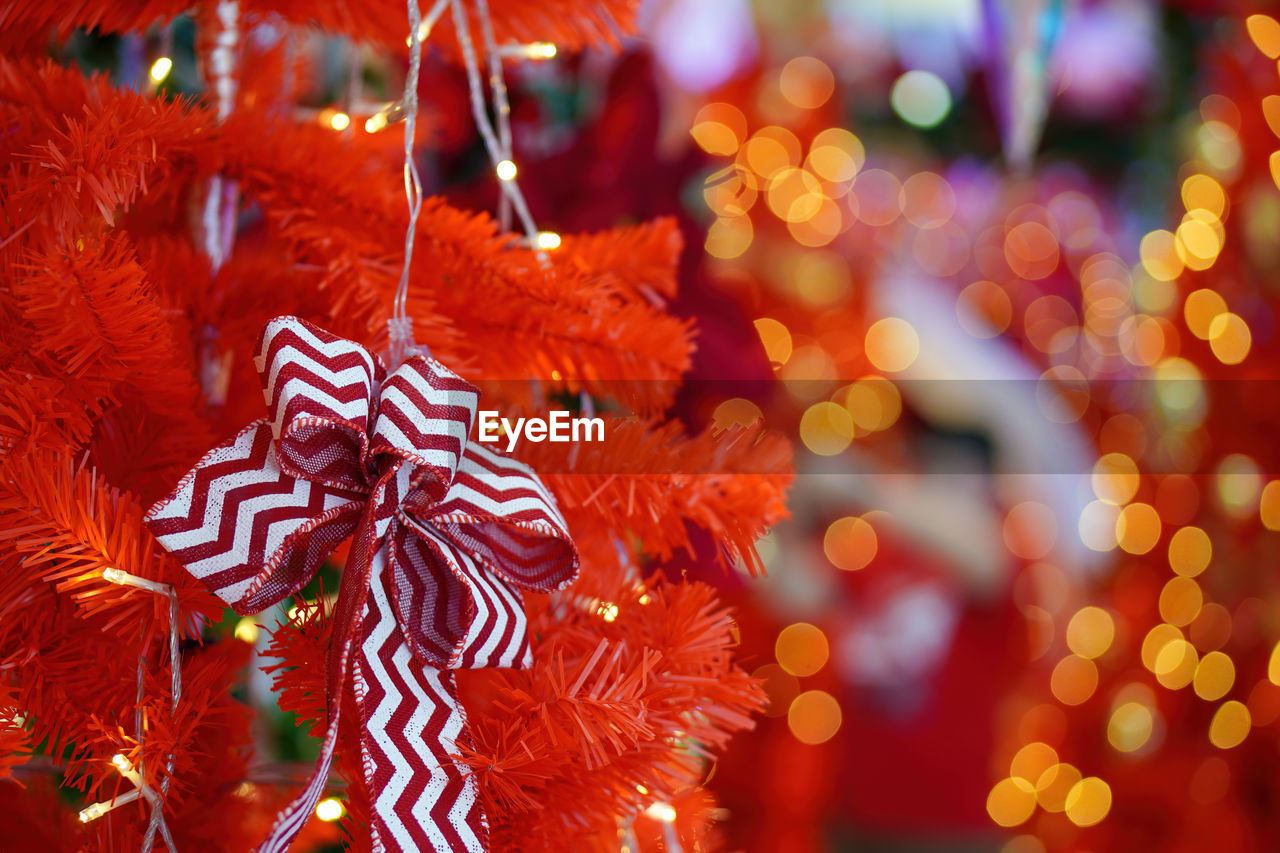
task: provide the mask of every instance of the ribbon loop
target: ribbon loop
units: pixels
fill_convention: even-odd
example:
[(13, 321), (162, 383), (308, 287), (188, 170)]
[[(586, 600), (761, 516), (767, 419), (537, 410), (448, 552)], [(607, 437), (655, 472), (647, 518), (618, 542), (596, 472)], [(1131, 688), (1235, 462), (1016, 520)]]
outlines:
[(395, 454), (416, 467), (414, 481), (418, 503), (433, 504), (442, 498), (448, 489), (465, 451), (478, 403), (478, 390), (438, 362), (415, 355), (398, 368), (382, 386), (372, 433), (373, 451)]
[(335, 336), (297, 317), (274, 318), (264, 329), (254, 361), (259, 373), (282, 468), (296, 477), (345, 488), (367, 488), (368, 432), (373, 416), (373, 404), (385, 372), (379, 360), (360, 345)]
[(252, 615), (282, 600), (309, 581), (326, 557), (356, 529), (365, 495), (290, 476), (279, 464), (269, 423), (260, 420), (205, 455), (167, 498), (149, 509), (145, 523), (160, 542), (216, 595), (241, 615)]

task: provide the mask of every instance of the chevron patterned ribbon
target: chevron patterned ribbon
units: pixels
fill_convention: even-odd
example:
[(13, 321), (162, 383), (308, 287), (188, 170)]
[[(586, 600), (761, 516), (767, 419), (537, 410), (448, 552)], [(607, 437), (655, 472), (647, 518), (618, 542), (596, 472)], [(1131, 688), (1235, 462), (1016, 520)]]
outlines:
[(560, 590), (575, 578), (579, 559), (552, 496), (530, 468), (468, 440), (478, 401), (478, 390), (435, 361), (415, 355), (388, 375), (376, 354), (294, 317), (280, 317), (266, 325), (255, 358), (270, 415), (206, 454), (169, 495), (149, 510), (146, 522), (163, 547), (239, 614), (256, 614), (302, 588), (339, 543), (353, 537), (334, 612), (334, 634), (326, 664), (328, 721), (314, 774), (304, 791), (282, 811), (260, 851), (284, 851), (310, 816), (326, 785), (337, 739), (342, 691), (350, 680), (360, 718), (361, 760), (372, 806), (373, 851), (479, 851), (487, 848), (487, 828), (474, 781), (454, 759), (467, 730), (451, 672), (460, 668), (528, 666), (529, 648), (521, 592)]

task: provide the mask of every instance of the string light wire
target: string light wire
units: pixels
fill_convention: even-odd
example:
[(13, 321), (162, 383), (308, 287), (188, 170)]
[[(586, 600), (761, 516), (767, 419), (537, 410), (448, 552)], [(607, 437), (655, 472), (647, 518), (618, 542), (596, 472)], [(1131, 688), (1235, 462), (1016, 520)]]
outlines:
[[(488, 115), (475, 48), (471, 35), (467, 13), (461, 0), (450, 0), (455, 29), (468, 79), (468, 87), (474, 119), (496, 173), (499, 163), (509, 159), (504, 153), (504, 149)], [(539, 259), (544, 265), (548, 263), (548, 256), (538, 245), (538, 231), (516, 180), (499, 180), (500, 189), (509, 199), (525, 233), (528, 244), (536, 250)], [(488, 20), (487, 7), (483, 0), (477, 0), (483, 23)], [(491, 55), (497, 48), (495, 44), (490, 51)]]
[[(94, 820), (117, 807), (142, 797), (151, 804), (151, 815), (141, 848), (142, 853), (150, 853), (158, 831), (171, 851), (177, 850), (163, 815), (163, 804), (170, 787), (175, 756), (171, 752), (166, 758), (166, 771), (158, 793), (142, 780), (141, 765), (135, 769), (122, 754), (114, 755), (112, 762), (119, 772), (135, 786), (135, 790), (106, 801), (92, 804), (81, 811), (79, 816), (82, 823)], [(171, 674), (171, 709), (176, 714), (182, 691), (180, 648), (178, 631), (179, 615), (178, 597), (174, 586), (134, 575), (110, 566), (102, 571), (103, 579), (114, 584), (136, 588), (167, 597), (169, 613), (169, 651)], [(141, 746), (145, 729), (141, 708), (144, 697), (144, 679), (146, 660), (145, 653), (139, 655), (137, 677), (137, 695), (134, 724), (137, 743)]]
[[(418, 0), (408, 0), (410, 65), (401, 102), (405, 117), (404, 138), (404, 179), (409, 218), (405, 236), (404, 260), (393, 306), (393, 312), (388, 324), (390, 358), (393, 366), (397, 366), (414, 350), (411, 319), (407, 315), (406, 308), (409, 278), (417, 226), (422, 200), (422, 186), (413, 150), (415, 139), (422, 43), (434, 22), (431, 17), (424, 33)], [(442, 13), (445, 0), (439, 0), (430, 13), (436, 17)]]

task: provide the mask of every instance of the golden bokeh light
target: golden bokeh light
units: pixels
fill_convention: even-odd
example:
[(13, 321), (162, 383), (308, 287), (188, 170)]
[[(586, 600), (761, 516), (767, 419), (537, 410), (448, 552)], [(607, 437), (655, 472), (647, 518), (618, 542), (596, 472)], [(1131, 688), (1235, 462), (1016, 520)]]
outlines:
[(759, 179), (751, 172), (734, 165), (718, 171), (709, 176), (704, 183), (703, 196), (709, 210), (718, 217), (733, 217), (742, 216), (751, 210), (759, 195)]
[(1280, 531), (1280, 480), (1273, 480), (1265, 485), (1260, 493), (1259, 510), (1260, 519), (1265, 528), (1272, 531)]
[(856, 381), (849, 386), (845, 392), (844, 403), (858, 428), (867, 432), (886, 430), (896, 422), (901, 413), (902, 405), (901, 395), (891, 381), (877, 377), (868, 377)]
[(1221, 184), (1211, 176), (1203, 174), (1193, 174), (1184, 180), (1181, 187), (1181, 196), (1184, 206), (1188, 210), (1202, 209), (1221, 220), (1226, 210), (1226, 194)]
[(812, 453), (823, 456), (831, 456), (843, 452), (852, 442), (854, 435), (854, 422), (848, 410), (842, 406), (830, 401), (822, 401), (809, 406), (802, 415), (799, 428), (799, 436), (805, 447)]
[(260, 634), (260, 628), (253, 617), (243, 617), (237, 621), (233, 631), (234, 637), (248, 644), (255, 644)]
[(1155, 719), (1152, 709), (1145, 704), (1135, 701), (1128, 701), (1115, 708), (1108, 721), (1107, 734), (1108, 741), (1115, 750), (1126, 753), (1134, 752), (1142, 748), (1150, 741), (1154, 728)]
[(1145, 503), (1132, 503), (1122, 508), (1116, 520), (1115, 535), (1120, 548), (1128, 553), (1136, 555), (1146, 554), (1154, 548), (1158, 542), (1161, 534), (1161, 519), (1154, 507)]
[(1230, 173), (1238, 169), (1242, 151), (1238, 133), (1232, 126), (1217, 120), (1206, 120), (1197, 130), (1195, 134), (1196, 149), (1199, 157), (1219, 173)]
[(1248, 735), (1252, 724), (1251, 715), (1246, 705), (1238, 701), (1232, 700), (1222, 704), (1215, 713), (1211, 721), (1209, 731), (1209, 739), (1212, 744), (1220, 749), (1230, 749), (1242, 743)]
[(730, 127), (722, 122), (711, 120), (697, 122), (692, 127), (690, 132), (695, 141), (704, 151), (714, 156), (731, 156), (736, 154), (741, 142)]
[(1173, 233), (1163, 229), (1150, 232), (1142, 238), (1139, 249), (1142, 267), (1152, 279), (1166, 282), (1176, 280), (1181, 274), (1185, 266), (1179, 257), (1176, 247), (1176, 240)]
[(1153, 373), (1157, 398), (1162, 407), (1171, 415), (1186, 423), (1190, 423), (1204, 416), (1205, 398), (1202, 375), (1193, 362), (1181, 357), (1164, 358), (1155, 367)]
[(1268, 680), (1275, 685), (1280, 685), (1280, 642), (1277, 642), (1273, 649), (1269, 658), (1268, 669)]
[(788, 167), (775, 174), (769, 183), (769, 187), (766, 197), (769, 208), (781, 220), (795, 222), (811, 219), (818, 211), (824, 198), (819, 180), (806, 170)]
[(798, 677), (810, 676), (822, 669), (829, 657), (829, 645), (825, 634), (817, 627), (809, 623), (799, 622), (787, 626), (779, 634), (775, 643), (775, 656), (780, 666), (789, 673)]
[(1243, 318), (1231, 312), (1225, 312), (1214, 317), (1209, 326), (1208, 337), (1212, 352), (1223, 364), (1232, 365), (1241, 363), (1249, 354), (1252, 344), (1252, 334), (1249, 327)]
[(1200, 209), (1188, 211), (1175, 232), (1175, 248), (1186, 267), (1198, 271), (1207, 269), (1212, 266), (1223, 248), (1224, 234), (1220, 220), (1208, 211)]
[(817, 109), (829, 100), (835, 89), (835, 77), (829, 66), (821, 60), (811, 56), (802, 56), (791, 59), (783, 66), (779, 78), (779, 87), (784, 98), (793, 105), (802, 109)]
[(1274, 60), (1280, 57), (1280, 24), (1272, 17), (1262, 14), (1252, 14), (1246, 20), (1246, 26), (1250, 37), (1259, 50), (1270, 59)]
[(842, 713), (838, 701), (827, 692), (816, 690), (803, 692), (793, 700), (788, 712), (788, 726), (793, 735), (803, 743), (814, 745), (823, 743), (831, 739), (838, 731), (842, 721)]
[(1115, 624), (1110, 614), (1104, 609), (1094, 606), (1086, 606), (1075, 613), (1068, 623), (1066, 634), (1066, 642), (1071, 651), (1080, 656), (1091, 659), (1099, 657), (1109, 649), (1115, 637)]
[(1261, 473), (1256, 462), (1250, 457), (1243, 454), (1236, 453), (1225, 456), (1218, 465), (1215, 485), (1218, 499), (1225, 511), (1234, 517), (1241, 518), (1252, 514), (1257, 510), (1263, 485)]
[(1189, 330), (1200, 340), (1209, 340), (1211, 324), (1217, 316), (1228, 311), (1226, 302), (1218, 292), (1207, 288), (1202, 288), (1189, 293), (1184, 302), (1183, 311), (1184, 319)]
[(824, 552), (832, 564), (843, 571), (857, 571), (867, 566), (874, 558), (878, 549), (878, 540), (874, 529), (870, 523), (861, 517), (851, 516), (837, 519), (829, 525), (824, 536)]
[(1274, 95), (1269, 95), (1262, 98), (1261, 104), (1264, 118), (1273, 135), (1280, 136), (1280, 96)]
[(704, 244), (705, 251), (713, 257), (728, 260), (739, 257), (744, 254), (751, 245), (754, 237), (754, 231), (751, 220), (747, 215), (720, 216), (710, 225)]
[(1065, 803), (1065, 812), (1069, 820), (1076, 825), (1082, 827), (1093, 826), (1105, 819), (1110, 810), (1112, 802), (1111, 788), (1099, 777), (1085, 777), (1075, 784), (1067, 795)]
[(1013, 316), (1012, 303), (1005, 289), (991, 281), (981, 280), (972, 283), (962, 290), (956, 302), (956, 314), (961, 327), (971, 336), (984, 339), (995, 337), (1008, 328)]
[(887, 317), (876, 321), (868, 328), (865, 338), (865, 349), (868, 360), (878, 369), (887, 373), (900, 372), (910, 367), (919, 355), (919, 338), (914, 328), (905, 320), (895, 317)]
[(1198, 663), (1198, 655), (1194, 647), (1184, 639), (1179, 638), (1170, 641), (1161, 648), (1155, 658), (1154, 674), (1161, 685), (1172, 690), (1182, 689), (1191, 683)]
[(758, 132), (745, 142), (738, 155), (755, 174), (767, 179), (784, 169), (798, 165), (798, 157), (794, 157), (786, 144), (786, 138), (772, 133), (765, 134), (763, 130)]
[(1058, 264), (1060, 255), (1059, 245), (1056, 237), (1048, 227), (1040, 222), (1031, 221), (1021, 223), (1010, 229), (1006, 235), (1004, 245), (1004, 258), (1010, 269), (1021, 278), (1031, 280), (1043, 279), (1052, 273)]
[(1044, 773), (1058, 763), (1058, 754), (1051, 746), (1042, 742), (1033, 742), (1023, 746), (1015, 755), (1010, 763), (1010, 777), (1021, 779), (1034, 786)]
[(810, 144), (810, 149), (806, 165), (815, 174), (826, 181), (836, 184), (847, 184), (852, 181), (864, 164), (866, 159), (865, 149), (861, 141), (851, 132), (842, 128), (831, 128), (817, 133)]
[(694, 140), (703, 150), (714, 156), (734, 156), (747, 137), (747, 120), (739, 108), (731, 104), (723, 102), (712, 102), (702, 107), (695, 116), (691, 131)]
[(1164, 586), (1159, 597), (1158, 606), (1161, 617), (1169, 624), (1179, 627), (1187, 627), (1198, 615), (1203, 605), (1203, 594), (1197, 582), (1193, 578), (1179, 576), (1171, 579)]
[(1034, 813), (1036, 805), (1036, 792), (1032, 784), (1021, 778), (1011, 777), (997, 782), (990, 791), (986, 803), (987, 812), (993, 822), (1002, 827), (1013, 827), (1026, 822)]
[(1157, 656), (1166, 645), (1176, 640), (1184, 639), (1182, 631), (1177, 627), (1167, 624), (1158, 624), (1151, 629), (1145, 637), (1141, 649), (1141, 659), (1144, 667), (1155, 673)]
[(1122, 453), (1114, 452), (1105, 454), (1095, 463), (1091, 477), (1092, 489), (1099, 500), (1115, 505), (1123, 505), (1129, 502), (1137, 492), (1140, 484), (1138, 468), (1133, 459)]
[(1235, 681), (1235, 667), (1230, 657), (1220, 651), (1212, 651), (1202, 657), (1197, 666), (1193, 679), (1193, 689), (1197, 696), (1207, 701), (1215, 701), (1225, 696), (1231, 689)]
[(1212, 543), (1207, 533), (1199, 527), (1187, 526), (1179, 529), (1171, 536), (1168, 547), (1168, 559), (1170, 567), (1176, 574), (1190, 578), (1196, 577), (1208, 567), (1212, 558)]
[(1045, 771), (1036, 783), (1037, 800), (1042, 808), (1049, 812), (1060, 813), (1065, 809), (1067, 796), (1082, 776), (1078, 769), (1069, 763), (1059, 763)]
[(844, 226), (844, 221), (841, 209), (832, 199), (823, 194), (815, 195), (811, 194), (797, 199), (789, 209), (786, 218), (788, 232), (794, 241), (805, 247), (820, 247), (828, 245), (840, 233)]
[(341, 801), (335, 798), (331, 797), (320, 800), (317, 804), (314, 810), (315, 815), (322, 821), (327, 822), (333, 822), (338, 820), (343, 816), (345, 809)]
[(743, 398), (731, 398), (720, 403), (713, 412), (712, 419), (713, 427), (717, 429), (726, 429), (733, 426), (750, 427), (763, 418), (763, 413), (757, 404), (750, 400)]
[(765, 349), (766, 356), (773, 365), (785, 365), (791, 356), (793, 351), (792, 337), (788, 329), (780, 322), (771, 318), (761, 318), (754, 321), (754, 325)]
[(1093, 660), (1073, 654), (1062, 658), (1055, 667), (1051, 675), (1050, 686), (1053, 694), (1062, 704), (1070, 706), (1078, 705), (1089, 699), (1097, 688), (1098, 680), (1097, 668)]

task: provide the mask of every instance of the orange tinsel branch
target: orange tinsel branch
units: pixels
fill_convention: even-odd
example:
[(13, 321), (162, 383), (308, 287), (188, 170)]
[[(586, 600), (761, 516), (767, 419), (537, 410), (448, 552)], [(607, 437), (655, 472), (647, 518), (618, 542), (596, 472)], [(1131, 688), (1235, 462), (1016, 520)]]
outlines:
[(77, 29), (97, 30), (104, 33), (145, 30), (154, 25), (173, 18), (189, 10), (192, 4), (178, 0), (117, 0), (107, 3), (90, 0), (61, 0), (57, 3), (39, 2), (35, 0), (16, 0), (0, 6), (0, 51), (10, 53), (34, 43), (43, 47), (51, 35), (61, 41)]
[(113, 88), (102, 74), (87, 78), (72, 69), (63, 69), (47, 61), (39, 64), (0, 59), (0, 117), (7, 131), (0, 145), (0, 160), (7, 162), (5, 209), (13, 229), (26, 227), (29, 221), (40, 225), (30, 235), (63, 236), (91, 218), (109, 224), (152, 184), (162, 184), (189, 141), (205, 132), (210, 123), (205, 114), (182, 102), (167, 102), (127, 89)]
[(676, 220), (665, 216), (647, 223), (614, 228), (598, 232), (568, 235), (563, 238), (560, 249), (572, 264), (596, 274), (610, 276), (628, 290), (654, 302), (676, 296), (676, 270), (683, 242)]
[[(498, 43), (514, 41), (552, 41), (568, 51), (600, 46), (618, 50), (620, 39), (634, 33), (638, 0), (543, 0), (538, 4), (491, 0), (491, 14)], [(159, 0), (131, 0), (121, 3), (79, 2), (41, 3), (34, 0), (21, 0), (0, 6), (0, 49), (12, 51), (32, 42), (43, 44), (50, 34), (61, 41), (76, 29), (94, 29), (103, 33), (141, 31), (190, 10), (190, 4)], [(300, 0), (272, 0), (254, 3), (253, 11), (258, 14), (272, 13), (298, 26), (315, 25), (358, 41), (372, 41), (403, 52), (407, 28), (403, 3), (392, 0), (331, 0), (325, 3), (311, 3)]]
[(19, 276), (11, 283), (11, 292), (34, 339), (30, 348), (51, 355), (74, 380), (89, 374), (98, 380), (117, 381), (145, 391), (137, 400), (158, 412), (188, 414), (199, 410), (200, 398), (189, 353), (175, 338), (168, 320), (163, 316), (130, 246), (120, 233), (77, 237), (73, 244), (34, 252), (18, 267)]
[(789, 444), (781, 436), (765, 432), (762, 426), (705, 432), (691, 439), (683, 435), (680, 423), (607, 420), (604, 442), (584, 444), (525, 443), (519, 446), (520, 456), (539, 470), (556, 497), (576, 537), (590, 537), (598, 531), (631, 531), (641, 542), (643, 551), (666, 559), (678, 548), (692, 550), (686, 521), (709, 532), (732, 559), (742, 560), (752, 573), (762, 568), (753, 548), (755, 540), (785, 515), (784, 493), (791, 480)]
[(179, 595), (180, 629), (188, 636), (198, 636), (195, 620), (220, 614), (223, 608), (191, 575), (160, 549), (142, 523), (145, 508), (130, 495), (101, 483), (95, 472), (46, 450), (7, 459), (0, 469), (0, 538), (16, 571), (30, 589), (53, 583), (59, 593), (68, 593), (82, 615), (102, 617), (93, 623), (99, 631), (128, 631), (130, 638), (142, 637), (142, 646), (168, 635), (169, 603), (163, 596), (105, 581), (102, 570), (112, 568), (143, 578), (172, 585)]
[[(618, 394), (650, 413), (669, 403), (674, 382), (687, 367), (692, 347), (688, 323), (668, 316), (627, 285), (627, 275), (604, 267), (625, 260), (602, 252), (603, 236), (587, 242), (588, 252), (581, 261), (571, 252), (553, 252), (551, 267), (544, 267), (534, 250), (520, 246), (485, 214), (463, 212), (436, 198), (426, 200), (419, 218), (418, 246), (425, 261), (414, 265), (409, 302), (419, 340), (469, 378), (543, 377), (552, 382), (577, 383), (603, 395)], [(397, 283), (405, 214), (401, 189), (388, 169), (371, 168), (358, 145), (316, 126), (289, 126), (245, 114), (231, 121), (217, 151), (226, 157), (223, 168), (264, 211), (274, 238), (284, 243), (296, 268), (316, 271), (316, 286), (335, 289), (330, 302), (331, 330), (362, 340), (382, 334), (387, 308)], [(662, 275), (649, 269), (652, 287), (670, 290)]]
[(466, 704), (474, 741), (462, 754), (475, 770), (493, 827), (495, 849), (597, 849), (586, 839), (657, 798), (670, 802), (700, 780), (704, 760), (724, 747), (731, 732), (752, 726), (749, 715), (759, 710), (764, 697), (759, 687), (730, 661), (735, 643), (730, 616), (716, 604), (712, 589), (700, 584), (669, 584), (657, 577), (642, 586), (625, 582), (611, 591), (607, 609), (571, 594), (554, 595), (549, 605), (532, 607), (530, 629), (542, 638), (529, 671), (500, 671), (467, 677), (486, 681), (473, 685)]

